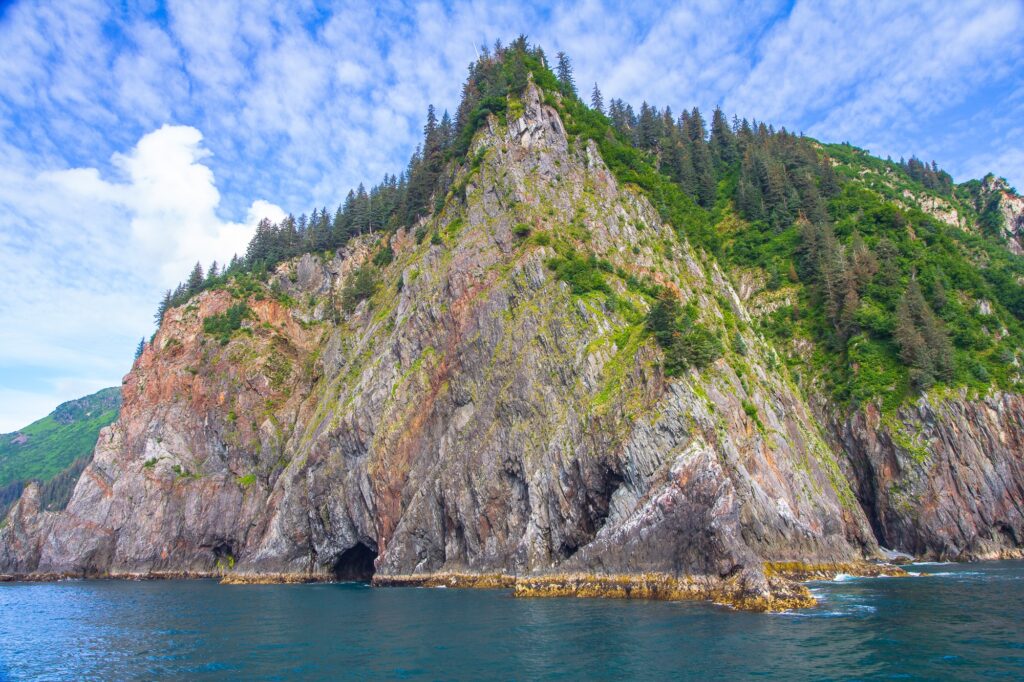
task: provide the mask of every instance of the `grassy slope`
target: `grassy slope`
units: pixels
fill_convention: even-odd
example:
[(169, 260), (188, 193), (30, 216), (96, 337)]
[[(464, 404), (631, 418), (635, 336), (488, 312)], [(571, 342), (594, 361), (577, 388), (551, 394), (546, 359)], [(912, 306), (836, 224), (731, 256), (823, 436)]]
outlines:
[[(14, 433), (0, 436), (0, 488), (15, 481), (26, 481), (30, 479), (48, 480), (58, 474), (76, 459), (90, 456), (97, 440), (99, 431), (117, 418), (119, 410), (119, 389), (111, 388), (73, 402), (73, 409), (63, 405), (49, 415)], [(14, 442), (18, 433), (28, 437), (27, 443), (19, 444)], [(112, 398), (110, 391), (118, 393), (116, 399)], [(68, 415), (58, 421), (60, 414)]]

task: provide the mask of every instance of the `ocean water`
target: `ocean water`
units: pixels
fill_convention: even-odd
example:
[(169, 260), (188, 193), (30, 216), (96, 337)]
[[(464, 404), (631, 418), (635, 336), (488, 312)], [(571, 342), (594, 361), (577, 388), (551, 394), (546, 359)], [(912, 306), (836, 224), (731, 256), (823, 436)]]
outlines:
[(784, 614), (746, 614), (707, 604), (578, 599), (516, 600), (507, 591), (367, 587), (360, 584), (223, 586), (211, 581), (70, 581), (46, 584), (0, 584), (0, 679), (106, 680), (163, 679), (372, 679), (451, 680), (628, 679), (931, 679), (1024, 679), (1024, 561), (917, 566), (910, 570), (932, 574), (914, 578), (843, 579), (810, 585), (821, 602), (816, 609)]

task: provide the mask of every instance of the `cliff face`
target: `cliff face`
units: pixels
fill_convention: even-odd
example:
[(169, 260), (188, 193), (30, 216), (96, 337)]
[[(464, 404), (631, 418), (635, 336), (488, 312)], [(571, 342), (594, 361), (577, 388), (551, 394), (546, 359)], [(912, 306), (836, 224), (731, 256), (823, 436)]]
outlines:
[[(505, 128), (495, 122), (474, 142), (475, 167), (462, 177), (465, 202), (455, 192), (425, 228), (438, 236), (419, 242), (401, 231), (390, 239), (395, 261), (379, 269), (377, 293), (345, 314), (339, 304), (354, 275), (381, 248), (377, 238), (364, 238), (329, 262), (309, 255), (279, 271), (261, 292), (209, 291), (167, 314), (159, 332), (124, 381), (121, 419), (105, 431), (65, 513), (36, 515), (24, 499), (0, 535), (5, 572), (109, 574), (225, 571), (237, 577), (272, 574), (282, 577), (401, 576), (445, 573), (542, 575), (565, 572), (632, 574), (652, 572), (724, 585), (737, 594), (771, 598), (775, 585), (765, 562), (837, 563), (874, 556), (877, 544), (835, 457), (800, 393), (747, 323), (746, 312), (723, 273), (668, 229), (641, 195), (617, 184), (593, 146), (570, 147), (559, 116), (531, 86), (523, 101), (523, 115)], [(621, 300), (645, 307), (629, 277), (652, 280), (697, 303), (701, 321), (718, 330), (733, 326), (744, 340), (745, 354), (669, 381), (662, 375), (659, 349)], [(608, 263), (606, 277), (614, 294), (575, 294), (547, 266), (557, 243), (585, 245)], [(255, 316), (225, 346), (203, 331), (203, 322), (244, 298)]]
[[(278, 268), (267, 285), (237, 282), (168, 311), (158, 333), (124, 380), (121, 418), (106, 430), (64, 513), (39, 512), (29, 488), (0, 531), (0, 571), (20, 575), (223, 574), (234, 580), (368, 578), (401, 583), (439, 575), (602, 576), (607, 590), (617, 577), (646, 575), (643, 593), (708, 596), (768, 606), (806, 602), (778, 577), (782, 567), (850, 564), (879, 556), (873, 529), (885, 544), (928, 556), (990, 556), (1021, 545), (1023, 406), (1016, 395), (979, 401), (953, 400), (904, 414), (920, 449), (868, 411), (850, 418), (818, 418), (774, 351), (751, 327), (748, 309), (714, 261), (678, 237), (637, 190), (617, 184), (593, 144), (570, 143), (560, 118), (531, 84), (520, 103), (522, 114), (504, 127), (493, 117), (471, 148), (472, 165), (456, 177), (442, 208), (413, 233), (362, 237), (331, 259), (308, 255)], [(671, 379), (662, 374), (661, 349), (645, 330), (646, 299), (637, 282), (652, 282), (695, 304), (700, 324), (733, 341), (716, 363)], [(595, 256), (605, 287), (582, 292), (549, 266), (575, 249)], [(220, 337), (207, 322), (243, 304), (249, 312), (240, 329)]]
[(849, 472), (858, 496), (881, 543), (926, 559), (955, 560), (1020, 557), (1024, 540), (1024, 399), (1019, 395), (995, 394), (983, 399), (969, 399), (962, 393), (947, 398), (922, 398), (915, 407), (902, 409), (896, 418), (886, 419), (870, 407), (841, 422), (833, 420), (836, 443), (846, 451)]

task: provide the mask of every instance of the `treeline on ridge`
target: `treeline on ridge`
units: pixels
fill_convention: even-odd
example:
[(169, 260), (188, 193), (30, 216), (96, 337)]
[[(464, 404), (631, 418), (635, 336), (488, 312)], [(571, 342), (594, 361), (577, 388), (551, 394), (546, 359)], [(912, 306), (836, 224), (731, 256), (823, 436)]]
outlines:
[[(760, 122), (727, 116), (716, 107), (709, 122), (697, 107), (677, 115), (644, 102), (637, 111), (618, 98), (606, 103), (596, 83), (588, 105), (578, 95), (569, 58), (560, 52), (552, 71), (543, 51), (520, 36), (507, 47), (497, 43), (471, 65), (454, 119), (429, 107), (422, 142), (401, 174), (388, 176), (368, 190), (360, 184), (333, 212), (323, 207), (276, 224), (261, 220), (245, 254), (221, 270), (215, 262), (205, 274), (198, 263), (186, 282), (166, 294), (157, 312), (158, 324), (165, 310), (241, 271), (263, 275), (279, 263), (302, 253), (334, 251), (362, 233), (410, 228), (443, 204), (461, 164), (465, 164), (473, 135), (492, 113), (504, 120), (531, 75), (546, 92), (546, 102), (559, 108), (570, 135), (594, 139), (616, 177), (641, 187), (668, 222), (727, 266), (764, 271), (768, 290), (794, 289), (786, 302), (760, 322), (761, 331), (783, 343), (801, 333), (813, 339), (818, 350), (811, 367), (823, 373), (838, 399), (860, 402), (880, 397), (896, 402), (937, 382), (983, 386), (1012, 384), (1017, 353), (1024, 344), (1023, 264), (992, 239), (964, 232), (898, 200), (904, 188), (970, 204), (971, 183), (959, 186), (933, 162), (880, 160), (848, 145), (830, 145)], [(871, 166), (886, 178), (891, 188), (867, 188), (855, 168)], [(991, 321), (975, 309), (979, 301), (991, 302)], [(997, 324), (1005, 333), (991, 333)]]

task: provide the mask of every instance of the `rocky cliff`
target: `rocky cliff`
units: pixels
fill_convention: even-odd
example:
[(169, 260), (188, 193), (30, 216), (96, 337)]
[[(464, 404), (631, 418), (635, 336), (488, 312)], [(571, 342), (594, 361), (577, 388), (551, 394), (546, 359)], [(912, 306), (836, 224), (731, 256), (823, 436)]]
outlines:
[(887, 418), (872, 406), (841, 421), (833, 419), (835, 442), (846, 454), (847, 471), (880, 543), (925, 559), (940, 560), (966, 560), (1021, 557), (1024, 543), (1024, 400), (1021, 396), (996, 393), (983, 398), (969, 399), (963, 390), (951, 395), (931, 395)]
[(1020, 255), (1024, 253), (1024, 199), (1009, 187), (1005, 179), (989, 175), (982, 181), (981, 188), (982, 201), (987, 203), (992, 202), (994, 211), (998, 216), (997, 225), (1000, 232), (999, 236), (1013, 253)]
[[(677, 235), (636, 188), (616, 181), (594, 143), (570, 138), (556, 108), (531, 83), (506, 125), (493, 115), (473, 140), (470, 158), (436, 212), (412, 231), (363, 236), (331, 258), (309, 254), (280, 266), (265, 283), (234, 281), (167, 312), (156, 336), (124, 380), (122, 416), (104, 432), (65, 512), (39, 512), (31, 486), (0, 529), (0, 571), (20, 575), (221, 575), (233, 581), (372, 578), (380, 583), (455, 581), (514, 585), (524, 594), (593, 594), (703, 597), (764, 609), (806, 604), (811, 597), (788, 578), (827, 570), (881, 570), (866, 563), (879, 558), (878, 542), (926, 556), (988, 556), (1021, 544), (1022, 406), (1017, 395), (926, 404), (905, 416), (914, 446), (868, 411), (841, 420), (814, 408), (773, 347), (753, 328), (748, 307), (712, 258)], [(700, 324), (732, 342), (711, 365), (666, 377), (660, 348), (644, 326), (654, 286), (692, 308)], [(560, 261), (586, 269), (594, 286), (583, 287), (552, 265)]]

